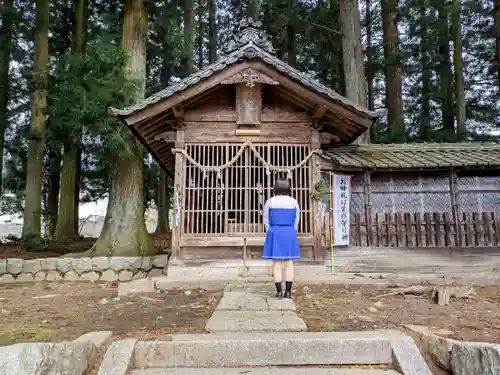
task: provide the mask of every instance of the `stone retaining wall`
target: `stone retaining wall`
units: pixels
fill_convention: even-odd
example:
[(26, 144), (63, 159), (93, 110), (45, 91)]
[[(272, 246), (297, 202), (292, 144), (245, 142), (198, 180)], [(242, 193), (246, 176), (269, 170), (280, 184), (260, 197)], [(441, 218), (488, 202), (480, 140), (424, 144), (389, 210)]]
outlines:
[(26, 260), (14, 258), (0, 259), (0, 283), (44, 281), (127, 281), (149, 277), (160, 276), (165, 273), (168, 261), (168, 254), (151, 257), (83, 257), (73, 258), (69, 257), (53, 258), (45, 258)]

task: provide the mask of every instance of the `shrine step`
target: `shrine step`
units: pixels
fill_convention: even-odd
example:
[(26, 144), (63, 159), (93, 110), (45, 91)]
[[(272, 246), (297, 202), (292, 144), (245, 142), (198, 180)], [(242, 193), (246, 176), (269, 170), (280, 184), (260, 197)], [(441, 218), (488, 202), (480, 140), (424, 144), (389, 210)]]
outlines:
[(319, 367), (297, 368), (290, 368), (207, 368), (203, 369), (197, 368), (183, 368), (161, 369), (142, 369), (130, 371), (129, 375), (216, 375), (300, 375), (306, 375), (310, 374), (319, 375), (400, 375), (402, 374), (393, 370), (372, 369), (338, 368), (323, 368)]

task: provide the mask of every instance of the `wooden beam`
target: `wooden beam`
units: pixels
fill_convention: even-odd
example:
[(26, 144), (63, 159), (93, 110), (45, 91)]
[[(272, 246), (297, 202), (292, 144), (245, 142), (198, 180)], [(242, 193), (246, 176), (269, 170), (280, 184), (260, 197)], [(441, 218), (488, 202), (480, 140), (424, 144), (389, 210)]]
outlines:
[(251, 67), (263, 73), (279, 82), (283, 86), (296, 93), (299, 97), (308, 98), (319, 105), (322, 105), (328, 108), (332, 112), (340, 114), (345, 117), (366, 128), (368, 128), (375, 122), (367, 116), (361, 113), (355, 109), (342, 104), (335, 103), (333, 99), (327, 99), (319, 94), (316, 93), (312, 90), (305, 87), (301, 84), (296, 82), (278, 71), (270, 67), (262, 61), (251, 61)]
[(186, 89), (174, 94), (169, 97), (152, 104), (141, 110), (139, 110), (129, 116), (125, 117), (126, 123), (130, 126), (144, 120), (152, 117), (173, 107), (184, 103), (190, 99), (220, 85), (221, 81), (230, 77), (250, 67), (249, 62), (243, 62), (228, 67), (214, 74), (210, 77), (200, 81), (199, 83), (188, 87)]
[[(183, 235), (180, 241), (180, 247), (186, 247), (190, 248), (197, 247), (242, 247), (244, 244), (244, 236), (238, 236), (231, 237), (223, 236), (219, 236)], [(253, 235), (249, 234), (246, 238), (247, 242), (246, 245), (253, 247), (262, 247), (264, 244), (265, 236), (261, 235)], [(298, 236), (299, 247), (309, 247), (313, 246), (313, 236)]]
[(154, 141), (163, 141), (167, 143), (172, 143), (176, 141), (176, 132), (174, 131), (166, 131), (154, 136)]
[[(184, 173), (185, 161), (183, 155), (180, 153), (175, 153), (175, 165), (174, 188), (174, 212), (172, 233), (171, 246), (171, 255), (174, 261), (183, 257), (180, 253), (180, 245), (181, 229), (183, 222), (182, 214), (184, 203)], [(183, 147), (185, 138), (184, 130), (177, 130), (176, 137), (176, 147)]]
[(327, 110), (328, 109), (324, 106), (319, 106), (314, 112), (312, 115), (312, 124), (314, 128), (320, 130), (320, 125), (319, 123), (321, 119), (325, 114)]

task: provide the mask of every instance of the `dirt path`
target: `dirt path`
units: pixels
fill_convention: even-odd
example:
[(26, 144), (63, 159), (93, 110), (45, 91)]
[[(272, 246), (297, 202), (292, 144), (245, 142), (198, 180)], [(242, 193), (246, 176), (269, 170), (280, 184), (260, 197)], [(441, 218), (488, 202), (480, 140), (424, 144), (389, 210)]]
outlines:
[(0, 285), (0, 345), (7, 345), (18, 342), (39, 341), (53, 341), (70, 340), (90, 331), (101, 330), (109, 330), (115, 332), (116, 338), (131, 337), (145, 340), (157, 338), (172, 333), (203, 333), (206, 322), (217, 305), (222, 293), (218, 291), (213, 292), (192, 290), (183, 291), (178, 290), (167, 293), (144, 294), (117, 298), (116, 284), (95, 284), (87, 283), (48, 283), (26, 284), (8, 284)]
[[(442, 306), (430, 301), (426, 296), (389, 296), (378, 298), (381, 294), (390, 293), (392, 289), (381, 289), (374, 286), (338, 285), (316, 285), (299, 287), (295, 294), (297, 307), (297, 311), (307, 324), (310, 331), (354, 331), (384, 329), (394, 329), (405, 330), (405, 325), (412, 324), (446, 329), (453, 332), (452, 338), (467, 341), (482, 341), (494, 343), (500, 343), (500, 288), (496, 286), (479, 288), (474, 288), (481, 298), (473, 300), (452, 299), (450, 306)], [(437, 375), (448, 374), (432, 366), (433, 374)]]

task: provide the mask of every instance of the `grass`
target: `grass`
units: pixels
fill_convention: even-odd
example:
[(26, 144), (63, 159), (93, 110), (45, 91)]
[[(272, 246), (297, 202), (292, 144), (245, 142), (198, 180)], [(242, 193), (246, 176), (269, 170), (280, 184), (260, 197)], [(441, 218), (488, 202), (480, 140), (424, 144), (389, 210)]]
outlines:
[(0, 330), (0, 346), (11, 345), (16, 343), (29, 342), (43, 342), (52, 341), (53, 333), (51, 329), (46, 328), (42, 326), (15, 326), (13, 327), (7, 327)]

